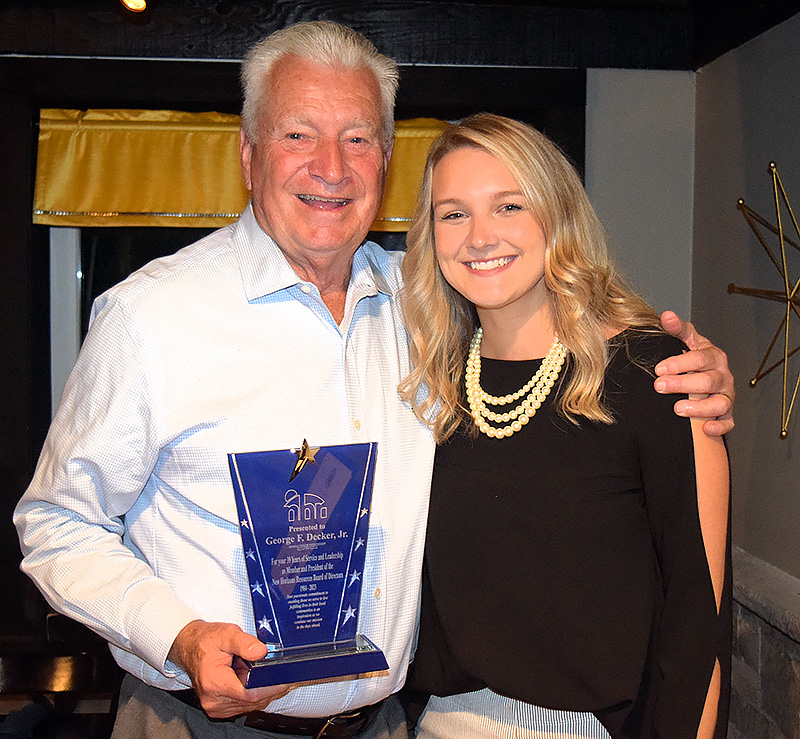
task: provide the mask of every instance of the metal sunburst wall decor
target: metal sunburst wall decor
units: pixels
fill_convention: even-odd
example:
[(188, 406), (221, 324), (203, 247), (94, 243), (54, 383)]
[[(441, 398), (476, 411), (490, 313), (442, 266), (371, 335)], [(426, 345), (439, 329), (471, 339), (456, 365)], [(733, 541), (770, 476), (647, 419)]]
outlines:
[[(800, 372), (794, 382), (794, 386), (789, 400), (788, 360), (800, 349), (800, 345), (790, 349), (790, 330), (792, 313), (800, 319), (800, 293), (800, 277), (794, 284), (790, 280), (788, 272), (786, 246), (790, 246), (800, 252), (800, 230), (774, 162), (770, 162), (768, 168), (773, 184), (776, 226), (750, 208), (740, 199), (737, 203), (737, 208), (742, 214), (766, 253), (782, 278), (783, 290), (769, 290), (728, 285), (728, 292), (743, 294), (784, 304), (785, 311), (759, 366), (749, 384), (753, 388), (758, 381), (777, 368), (782, 367), (783, 376), (782, 387), (780, 439), (786, 439), (788, 435), (788, 426), (800, 384)], [(798, 240), (794, 240), (785, 234), (782, 214), (781, 201), (787, 211)], [(766, 367), (775, 346), (783, 333), (783, 352), (781, 357)], [(767, 242), (766, 232), (778, 237), (780, 254), (776, 255)]]

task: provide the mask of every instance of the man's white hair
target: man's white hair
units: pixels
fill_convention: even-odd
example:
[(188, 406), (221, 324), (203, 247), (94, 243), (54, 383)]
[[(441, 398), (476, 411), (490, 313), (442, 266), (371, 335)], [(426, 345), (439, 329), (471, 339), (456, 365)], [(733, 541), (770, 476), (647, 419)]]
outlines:
[(394, 107), (399, 78), (397, 63), (392, 59), (379, 53), (373, 44), (365, 36), (346, 26), (332, 21), (314, 21), (299, 23), (272, 33), (249, 50), (242, 64), (241, 79), (244, 96), (242, 115), (242, 126), (248, 141), (257, 144), (258, 134), (258, 119), (264, 103), (266, 92), (264, 83), (275, 63), (287, 56), (295, 56), (315, 64), (350, 69), (368, 69), (373, 73), (379, 86), (382, 121), (382, 143), (384, 151), (388, 151), (392, 145), (394, 133)]

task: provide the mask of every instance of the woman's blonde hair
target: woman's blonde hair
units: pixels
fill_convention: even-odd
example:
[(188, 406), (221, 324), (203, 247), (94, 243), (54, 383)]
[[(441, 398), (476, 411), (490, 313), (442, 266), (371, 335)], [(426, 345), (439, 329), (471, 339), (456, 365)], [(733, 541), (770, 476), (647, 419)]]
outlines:
[(412, 404), (418, 417), (430, 425), (438, 442), (447, 439), (468, 415), (463, 406), (463, 368), (469, 344), (478, 322), (476, 308), (445, 281), (435, 255), (432, 198), (433, 169), (449, 153), (466, 147), (484, 150), (508, 168), (545, 235), (546, 247), (544, 272), (554, 330), (570, 352), (571, 378), (558, 399), (558, 410), (575, 423), (579, 417), (610, 424), (614, 420), (600, 398), (607, 359), (607, 331), (635, 327), (654, 329), (659, 326), (658, 317), (615, 270), (608, 260), (605, 233), (587, 197), (578, 174), (553, 142), (531, 126), (496, 115), (480, 112), (445, 130), (430, 148), (402, 270), (405, 283), (403, 305), (410, 339), (413, 371), (399, 386), (401, 397)]

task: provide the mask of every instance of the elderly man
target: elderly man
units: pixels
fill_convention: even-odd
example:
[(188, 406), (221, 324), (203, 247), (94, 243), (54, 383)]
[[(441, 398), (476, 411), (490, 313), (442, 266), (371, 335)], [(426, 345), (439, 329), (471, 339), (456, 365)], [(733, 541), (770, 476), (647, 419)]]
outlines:
[[(332, 23), (309, 23), (276, 32), (252, 49), (243, 67), (245, 98), (241, 144), (242, 168), (253, 199), (237, 223), (135, 273), (96, 301), (90, 330), (46, 442), (34, 479), (15, 515), (24, 553), (23, 566), (55, 608), (85, 623), (108, 640), (116, 660), (127, 672), (114, 737), (249, 737), (254, 736), (403, 737), (404, 719), (392, 695), (401, 687), (413, 649), (428, 492), (433, 452), (430, 434), (398, 399), (396, 387), (409, 370), (407, 341), (398, 302), (398, 258), (363, 240), (379, 208), (392, 139), (396, 65), (352, 30)], [(390, 670), (374, 677), (245, 690), (231, 668), (232, 654), (254, 659), (264, 656), (267, 647), (252, 636), (252, 612), (227, 461), (228, 452), (291, 448), (305, 437), (319, 445), (377, 441), (379, 446), (359, 628), (384, 650)], [(661, 390), (699, 392), (732, 387), (722, 353), (712, 348), (674, 358), (664, 365)], [(717, 417), (717, 432), (729, 428), (730, 400), (718, 396), (683, 407), (682, 412)], [(673, 316), (671, 321), (698, 347), (706, 343)], [(712, 372), (676, 378), (673, 373), (702, 369), (710, 363)]]

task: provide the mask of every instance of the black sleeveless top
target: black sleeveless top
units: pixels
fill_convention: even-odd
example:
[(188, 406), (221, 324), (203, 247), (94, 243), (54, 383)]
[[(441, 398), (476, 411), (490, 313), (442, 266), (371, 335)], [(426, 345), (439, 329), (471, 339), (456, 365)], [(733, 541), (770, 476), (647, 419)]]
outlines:
[[(673, 414), (675, 398), (654, 392), (652, 366), (686, 348), (667, 335), (627, 331), (610, 341), (612, 356), (605, 376), (604, 397), (617, 422), (611, 425), (581, 421), (578, 427), (554, 411), (555, 390), (528, 425), (511, 437), (500, 440), (458, 433), (436, 451), (426, 547), (419, 643), (407, 686), (413, 691), (446, 696), (487, 687), (500, 694), (552, 709), (594, 712), (613, 737), (688, 739), (696, 734), (715, 660), (719, 658), (724, 675), (717, 735), (725, 736), (730, 654), (730, 580), (728, 576), (719, 618), (701, 535), (697, 503), (690, 422)], [(500, 396), (523, 386), (540, 361), (511, 362), (483, 359), (481, 382), (487, 392)]]

